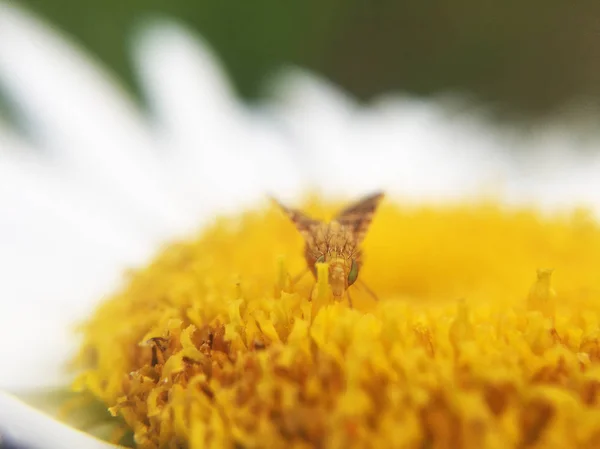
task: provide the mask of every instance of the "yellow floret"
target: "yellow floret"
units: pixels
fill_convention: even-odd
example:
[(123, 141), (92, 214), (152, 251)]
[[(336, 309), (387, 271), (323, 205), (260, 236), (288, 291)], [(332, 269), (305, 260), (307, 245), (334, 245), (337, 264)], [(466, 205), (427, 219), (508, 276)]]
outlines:
[[(317, 264), (318, 281), (308, 276), (295, 285), (290, 279), (305, 269), (301, 236), (274, 207), (219, 220), (195, 239), (170, 245), (148, 267), (130, 275), (119, 292), (102, 304), (82, 329), (84, 342), (76, 364), (81, 372), (74, 387), (95, 397), (128, 426), (138, 448), (463, 448), (537, 447), (542, 448), (600, 448), (600, 228), (582, 211), (569, 216), (543, 217), (529, 210), (511, 211), (490, 204), (410, 208), (387, 202), (381, 204), (364, 244), (365, 264), (359, 276), (377, 295), (378, 301), (357, 287), (350, 287), (354, 309), (346, 301), (334, 302), (327, 280), (327, 265)], [(307, 212), (316, 214), (324, 206), (308, 203)], [(547, 265), (557, 270), (551, 288)], [(336, 207), (325, 207), (330, 217)]]

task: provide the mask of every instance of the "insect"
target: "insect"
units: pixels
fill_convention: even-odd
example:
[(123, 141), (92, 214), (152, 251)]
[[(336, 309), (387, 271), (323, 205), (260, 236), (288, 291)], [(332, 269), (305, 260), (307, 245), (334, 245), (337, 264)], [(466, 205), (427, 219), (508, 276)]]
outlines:
[[(362, 252), (360, 247), (365, 237), (379, 203), (385, 196), (381, 191), (364, 198), (341, 211), (331, 222), (327, 223), (312, 218), (298, 210), (289, 208), (274, 200), (294, 224), (304, 239), (305, 243), (304, 255), (307, 265), (307, 269), (296, 280), (303, 276), (307, 271), (311, 271), (315, 279), (317, 275), (316, 264), (325, 262), (329, 263), (329, 282), (335, 299), (341, 299), (347, 289), (357, 281), (362, 264)], [(376, 299), (376, 295), (361, 282), (363, 287)], [(349, 294), (348, 299), (350, 306), (353, 305)]]

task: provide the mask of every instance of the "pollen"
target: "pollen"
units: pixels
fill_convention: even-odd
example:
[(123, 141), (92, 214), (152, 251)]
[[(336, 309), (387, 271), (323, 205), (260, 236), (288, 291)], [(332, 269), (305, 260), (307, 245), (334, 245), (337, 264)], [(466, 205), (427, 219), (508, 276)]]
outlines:
[[(409, 207), (388, 199), (382, 203), (363, 244), (365, 259), (359, 278), (377, 294), (377, 301), (357, 284), (348, 288), (354, 306), (333, 297), (328, 282), (328, 265), (318, 262), (315, 276), (305, 276), (297, 284), (290, 280), (305, 269), (302, 237), (275, 207), (252, 210), (239, 215), (220, 218), (194, 238), (167, 246), (148, 266), (128, 275), (116, 293), (104, 301), (81, 329), (82, 347), (74, 363), (79, 373), (73, 388), (103, 404), (118, 425), (125, 424), (137, 448), (495, 448), (518, 447), (547, 448), (600, 448), (600, 226), (583, 211), (547, 217), (530, 210), (511, 210), (487, 203), (459, 205)], [(303, 209), (317, 217), (337, 210), (335, 205), (312, 201)]]

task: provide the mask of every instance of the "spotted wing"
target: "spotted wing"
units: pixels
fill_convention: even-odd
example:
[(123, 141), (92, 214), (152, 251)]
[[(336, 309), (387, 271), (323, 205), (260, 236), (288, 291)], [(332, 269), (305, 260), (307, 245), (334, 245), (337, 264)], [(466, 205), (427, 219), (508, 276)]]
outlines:
[(319, 221), (313, 219), (308, 216), (302, 212), (296, 209), (289, 208), (285, 206), (274, 198), (271, 198), (272, 201), (279, 206), (282, 210), (289, 218), (293, 223), (304, 239), (304, 240), (308, 242), (312, 241), (314, 230), (319, 226)]
[(337, 221), (344, 226), (350, 229), (356, 240), (356, 244), (359, 245), (364, 239), (373, 218), (375, 212), (380, 202), (384, 196), (383, 192), (379, 192), (368, 196), (357, 202), (351, 205), (339, 213), (335, 219)]

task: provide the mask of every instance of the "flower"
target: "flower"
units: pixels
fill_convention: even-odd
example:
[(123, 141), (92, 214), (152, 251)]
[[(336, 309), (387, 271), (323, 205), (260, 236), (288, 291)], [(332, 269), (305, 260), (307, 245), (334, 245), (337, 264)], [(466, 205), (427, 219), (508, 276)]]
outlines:
[[(241, 106), (231, 94), (208, 51), (179, 26), (153, 25), (138, 37), (134, 52), (154, 120), (147, 118), (107, 74), (79, 50), (14, 5), (2, 4), (0, 8), (0, 87), (17, 108), (21, 134), (4, 125), (0, 126), (0, 204), (12, 213), (2, 218), (0, 263), (4, 273), (0, 335), (6, 344), (0, 387), (18, 393), (45, 386), (64, 385), (63, 363), (77, 348), (69, 325), (91, 315), (97, 302), (119, 286), (122, 273), (130, 266), (143, 268), (162, 244), (190, 235), (217, 214), (252, 210), (267, 190), (291, 201), (310, 186), (329, 198), (354, 195), (383, 187), (397, 203), (383, 211), (379, 231), (374, 223), (368, 257), (391, 255), (361, 272), (383, 298), (397, 294), (396, 275), (402, 273), (404, 295), (415, 298), (451, 297), (475, 292), (490, 302), (490, 310), (481, 307), (472, 294), (457, 315), (435, 300), (427, 313), (412, 309), (411, 302), (382, 301), (367, 314), (338, 305), (323, 305), (310, 330), (325, 363), (317, 366), (332, 384), (339, 380), (330, 361), (348, 334), (394, 346), (393, 334), (381, 334), (400, 312), (411, 318), (399, 332), (419, 354), (441, 346), (459, 353), (461, 364), (447, 366), (473, 369), (464, 379), (489, 382), (485, 375), (498, 374), (499, 381), (491, 384), (492, 410), (501, 407), (506, 377), (486, 369), (508, 351), (484, 352), (481, 345), (501, 336), (492, 321), (494, 307), (516, 298), (537, 268), (576, 257), (579, 263), (556, 267), (556, 291), (584, 307), (593, 307), (591, 293), (569, 289), (595, 287), (586, 268), (593, 266), (595, 226), (580, 216), (571, 222), (541, 218), (532, 212), (510, 213), (495, 207), (403, 210), (415, 203), (456, 200), (481, 195), (482, 189), (510, 203), (531, 201), (555, 208), (585, 201), (594, 206), (596, 156), (566, 151), (580, 143), (561, 129), (537, 130), (530, 139), (513, 138), (510, 142), (491, 125), (438, 104), (389, 98), (362, 108), (331, 86), (297, 71), (283, 75), (270, 101), (259, 107)], [(541, 389), (531, 391), (532, 428), (557, 410), (564, 429), (570, 417), (582, 417), (580, 404), (567, 391), (582, 391), (594, 399), (593, 370), (584, 372), (590, 383), (574, 378), (574, 353), (584, 368), (595, 362), (594, 314), (567, 314), (549, 330), (545, 315), (517, 309), (500, 314), (502, 326), (508, 326), (508, 348), (552, 350), (550, 354), (528, 360), (542, 365), (539, 377), (573, 380), (572, 390)], [(2, 393), (1, 430), (26, 442), (92, 447), (102, 444), (73, 431), (66, 431)], [(256, 311), (265, 314), (259, 336), (275, 337), (281, 330), (268, 328), (273, 308), (288, 301), (290, 319), (295, 318), (282, 356), (292, 368), (305, 340), (302, 328), (309, 304), (291, 293), (278, 303), (254, 293)], [(444, 435), (456, 422), (446, 409), (467, 403), (466, 414), (482, 409), (481, 397), (473, 392), (465, 396), (433, 398), (446, 407), (425, 408), (423, 419)], [(409, 218), (408, 234), (397, 233), (413, 252), (398, 269), (397, 253), (380, 251), (390, 241), (389, 224), (393, 218)], [(349, 345), (357, 351), (347, 362), (362, 362), (388, 375), (386, 354), (375, 345)], [(460, 239), (444, 240), (452, 251), (436, 246), (436, 239), (460, 224), (464, 236), (481, 239), (485, 253), (467, 252)], [(418, 354), (405, 359), (413, 373), (423, 368), (425, 387), (448, 373)], [(248, 309), (231, 307), (226, 335), (246, 337)], [(252, 252), (277, 250), (293, 257), (293, 242), (260, 237)], [(340, 401), (347, 413), (358, 403), (366, 414), (372, 401), (358, 386)], [(203, 332), (186, 326), (172, 344), (185, 344), (190, 353)], [(246, 226), (271, 213), (260, 233), (282, 225), (272, 212), (248, 212)], [(258, 287), (273, 286), (269, 267), (255, 265)], [(96, 351), (102, 335), (87, 328), (87, 353)], [(272, 341), (249, 340), (259, 354), (273, 354)], [(107, 374), (95, 366), (81, 381), (82, 388), (91, 389), (93, 377)], [(502, 149), (509, 146), (534, 149), (516, 160)], [(453, 272), (451, 256), (461, 249), (465, 264)], [(109, 299), (91, 322), (103, 325), (102, 312), (116, 304)], [(250, 397), (263, 410), (270, 390)], [(166, 321), (170, 339), (177, 334), (178, 321)], [(476, 224), (490, 231), (485, 239), (468, 227)], [(272, 431), (273, 421), (260, 420), (265, 435)], [(110, 404), (113, 412), (123, 417), (124, 404)], [(302, 262), (296, 258), (280, 272), (291, 271)], [(241, 232), (216, 226), (206, 233)], [(151, 268), (133, 277), (133, 286), (142, 281)], [(138, 297), (125, 289), (125, 306)], [(594, 436), (592, 423), (578, 437)], [(252, 350), (249, 363), (265, 362)], [(348, 425), (364, 438), (363, 425)], [(411, 394), (423, 401), (421, 384)], [(473, 368), (473, 354), (486, 356)], [(98, 398), (110, 399), (100, 383)], [(147, 332), (164, 332), (160, 322)], [(553, 260), (532, 260), (540, 252)], [(156, 392), (157, 412), (164, 394)], [(43, 429), (43, 437), (26, 429)], [(566, 375), (553, 369), (564, 364)], [(515, 238), (515, 246), (506, 243), (509, 236)], [(491, 339), (481, 339), (482, 328)], [(540, 244), (549, 239), (557, 246)], [(270, 254), (257, 260), (272, 261)], [(436, 322), (436, 333), (427, 325)]]
[[(600, 439), (599, 410), (595, 392), (600, 365), (598, 336), (600, 287), (594, 261), (600, 253), (600, 227), (583, 215), (544, 219), (526, 210), (508, 212), (491, 205), (406, 208), (392, 201), (382, 206), (364, 245), (368, 260), (361, 277), (379, 296), (378, 303), (360, 289), (352, 289), (354, 309), (333, 300), (323, 277), (311, 297), (311, 281), (292, 286), (289, 274), (303, 270), (302, 241), (292, 225), (274, 209), (254, 211), (218, 221), (197, 238), (171, 245), (146, 268), (132, 275), (123, 289), (100, 306), (82, 330), (85, 337), (78, 365), (86, 370), (74, 385), (102, 402), (133, 431), (137, 448), (160, 448), (175, 444), (193, 447), (423, 447), (515, 447), (521, 444), (555, 444), (559, 447), (596, 447)], [(551, 262), (561, 268), (555, 284), (561, 293), (556, 315), (548, 316), (550, 270), (541, 270), (537, 280), (534, 267)], [(527, 285), (534, 280), (535, 303), (527, 304)], [(469, 300), (455, 304), (457, 295), (465, 295)]]

